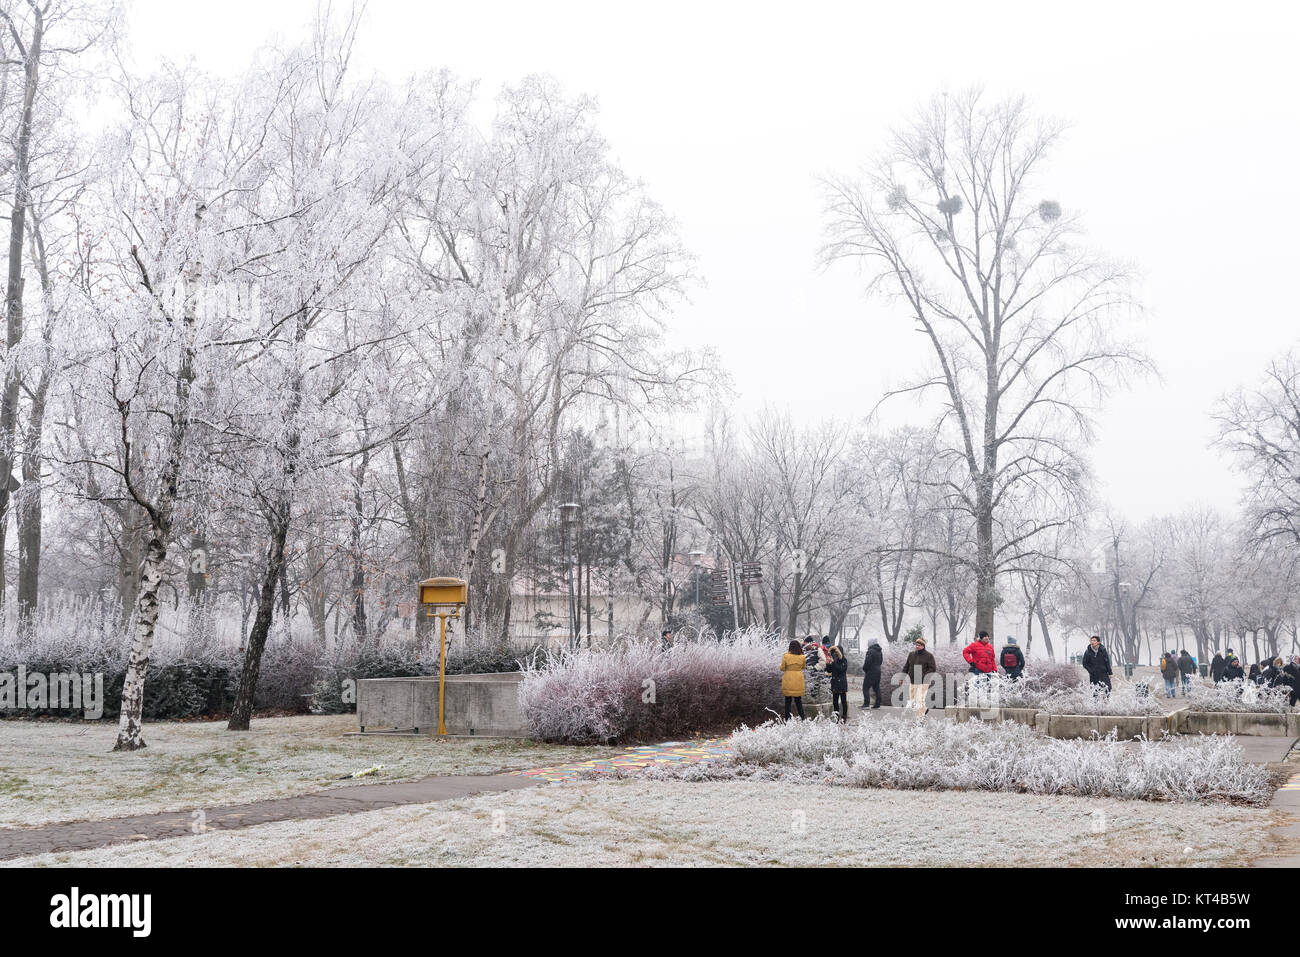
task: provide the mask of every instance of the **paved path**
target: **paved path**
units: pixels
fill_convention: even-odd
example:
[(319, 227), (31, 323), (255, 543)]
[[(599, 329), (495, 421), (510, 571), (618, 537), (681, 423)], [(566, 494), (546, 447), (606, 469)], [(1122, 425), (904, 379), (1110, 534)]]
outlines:
[[(1290, 842), (1293, 847), (1300, 846), (1300, 764), (1285, 784), (1275, 792), (1269, 807), (1285, 812), (1290, 815), (1293, 822), (1279, 829), (1279, 834)], [(1287, 854), (1258, 859), (1254, 866), (1272, 868), (1300, 868), (1300, 851)]]
[(50, 824), (35, 827), (0, 829), (0, 861), (36, 854), (84, 850), (122, 843), (178, 837), (210, 830), (228, 830), (287, 820), (307, 820), (368, 811), (388, 807), (453, 799), (480, 793), (504, 791), (533, 786), (540, 781), (506, 774), (489, 775), (437, 776), (412, 782), (353, 786), (328, 790), (307, 795), (190, 811), (168, 812), (118, 818)]

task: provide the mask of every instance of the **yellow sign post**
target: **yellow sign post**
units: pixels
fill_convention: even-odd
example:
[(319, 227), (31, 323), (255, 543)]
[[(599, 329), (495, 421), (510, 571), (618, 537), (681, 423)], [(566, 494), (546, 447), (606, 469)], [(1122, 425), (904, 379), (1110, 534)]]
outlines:
[(440, 659), (438, 721), (438, 735), (446, 735), (445, 718), (445, 672), (446, 650), (446, 627), (448, 618), (458, 618), (461, 610), (467, 603), (468, 584), (463, 580), (452, 577), (438, 577), (421, 581), (419, 588), (420, 604), (427, 609), (426, 614), (440, 618)]

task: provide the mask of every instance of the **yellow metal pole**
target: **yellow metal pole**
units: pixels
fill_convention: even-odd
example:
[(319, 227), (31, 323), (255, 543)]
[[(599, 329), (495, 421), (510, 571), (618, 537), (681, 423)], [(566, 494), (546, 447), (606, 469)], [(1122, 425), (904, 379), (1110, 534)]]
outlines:
[(438, 735), (446, 735), (444, 712), (445, 692), (445, 645), (446, 623), (447, 617), (445, 613), (439, 615), (441, 625), (440, 634), (440, 669), (439, 692)]

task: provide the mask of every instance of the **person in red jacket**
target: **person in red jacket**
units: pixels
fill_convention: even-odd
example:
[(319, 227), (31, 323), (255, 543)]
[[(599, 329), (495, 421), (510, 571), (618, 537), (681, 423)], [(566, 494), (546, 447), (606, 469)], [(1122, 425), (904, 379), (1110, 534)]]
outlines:
[(971, 674), (988, 674), (996, 671), (996, 664), (993, 646), (987, 631), (981, 631), (976, 640), (963, 649), (963, 656), (970, 666)]
[(970, 690), (980, 693), (988, 681), (987, 676), (996, 671), (996, 659), (991, 640), (987, 631), (980, 631), (976, 640), (967, 646), (963, 651), (963, 657), (970, 666), (970, 671), (975, 677), (973, 681), (975, 687)]

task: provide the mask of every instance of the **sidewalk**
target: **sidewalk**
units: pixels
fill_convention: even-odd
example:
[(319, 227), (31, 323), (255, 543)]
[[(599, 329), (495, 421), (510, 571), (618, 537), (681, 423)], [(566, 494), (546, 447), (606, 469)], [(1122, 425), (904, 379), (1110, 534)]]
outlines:
[(229, 830), (288, 820), (307, 820), (363, 812), (400, 805), (419, 804), (459, 798), (479, 793), (504, 791), (533, 786), (540, 781), (503, 774), (490, 775), (436, 776), (413, 782), (365, 785), (331, 789), (296, 797), (209, 808), (89, 821), (59, 823), (27, 828), (0, 829), (0, 861), (37, 854), (77, 851), (136, 841), (178, 837), (213, 830)]

